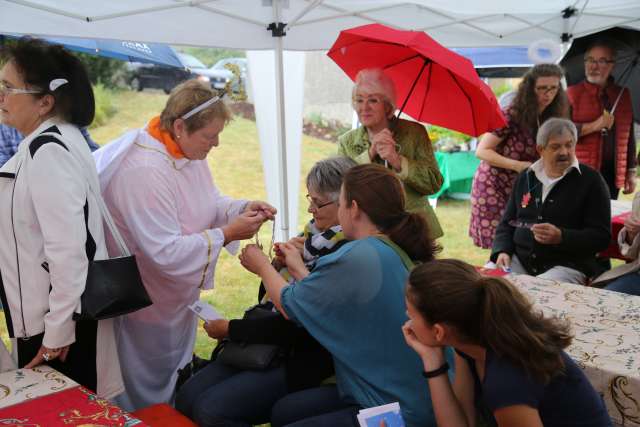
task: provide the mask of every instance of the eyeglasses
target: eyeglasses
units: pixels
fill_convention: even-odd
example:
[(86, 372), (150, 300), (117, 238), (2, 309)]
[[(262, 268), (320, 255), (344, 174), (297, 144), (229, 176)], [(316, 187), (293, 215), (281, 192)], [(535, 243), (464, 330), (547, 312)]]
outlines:
[(546, 94), (558, 91), (559, 87), (558, 85), (552, 85), (546, 86), (548, 85), (543, 85), (541, 86), (537, 86), (536, 85), (535, 90), (537, 93), (546, 95)]
[(5, 97), (11, 94), (39, 94), (43, 92), (41, 90), (27, 89), (15, 88), (8, 86), (6, 82), (0, 80), (0, 96)]
[(322, 208), (331, 204), (336, 203), (335, 201), (329, 201), (325, 203), (319, 204), (315, 201), (314, 202), (313, 198), (308, 194), (305, 196), (311, 208), (314, 209), (318, 210)]
[(603, 66), (614, 63), (616, 61), (603, 58), (596, 59), (591, 57), (588, 57), (584, 59), (584, 63), (589, 66), (594, 65)]
[(384, 99), (380, 96), (371, 96), (367, 97), (359, 96), (355, 96), (352, 101), (354, 106), (361, 106), (365, 104), (366, 103), (372, 106), (378, 105), (384, 103)]
[[(271, 261), (273, 258), (272, 252), (275, 241), (275, 220), (272, 220), (271, 242), (269, 247), (268, 256)], [(260, 242), (259, 237), (259, 230), (255, 235), (255, 243), (257, 247), (261, 250), (263, 250), (263, 244)]]

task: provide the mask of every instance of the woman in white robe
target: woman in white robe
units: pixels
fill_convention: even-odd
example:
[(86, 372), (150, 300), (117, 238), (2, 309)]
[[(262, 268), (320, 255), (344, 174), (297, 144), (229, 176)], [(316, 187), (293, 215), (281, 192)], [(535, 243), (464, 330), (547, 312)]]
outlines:
[(143, 282), (153, 302), (151, 306), (117, 319), (116, 336), (126, 391), (117, 401), (126, 410), (133, 410), (157, 403), (172, 401), (178, 370), (191, 360), (196, 336), (197, 316), (187, 307), (199, 298), (200, 289), (212, 289), (216, 262), (223, 247), (235, 252), (238, 245), (231, 242), (252, 237), (264, 221), (274, 218), (275, 209), (266, 203), (258, 201), (236, 200), (221, 194), (213, 182), (206, 159), (208, 152), (219, 143), (218, 136), (231, 117), (229, 110), (208, 86), (192, 79), (174, 89), (161, 115), (151, 120), (144, 129), (130, 132), (95, 153), (104, 198), (129, 248), (136, 256)]

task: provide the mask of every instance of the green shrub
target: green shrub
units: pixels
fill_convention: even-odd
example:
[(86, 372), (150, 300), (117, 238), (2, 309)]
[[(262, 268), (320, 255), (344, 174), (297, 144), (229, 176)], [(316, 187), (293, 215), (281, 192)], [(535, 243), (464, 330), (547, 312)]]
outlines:
[(497, 98), (498, 98), (505, 93), (510, 91), (514, 89), (513, 86), (507, 83), (504, 83), (504, 84), (492, 89), (496, 97)]
[(101, 83), (99, 83), (93, 87), (95, 100), (95, 117), (90, 127), (92, 128), (104, 125), (108, 122), (109, 118), (115, 115), (116, 109), (113, 103), (113, 91)]
[(471, 141), (472, 137), (468, 135), (455, 131), (434, 125), (430, 125), (427, 127), (429, 136), (432, 142), (436, 142), (440, 140), (452, 140), (457, 143), (461, 143)]
[(96, 84), (101, 83), (108, 88), (115, 88), (119, 86), (121, 81), (126, 73), (126, 65), (124, 61), (110, 58), (87, 54), (74, 52), (73, 54), (79, 58), (85, 66), (92, 84)]
[(324, 118), (322, 114), (317, 112), (312, 112), (308, 115), (307, 119), (309, 122), (317, 126), (321, 126), (325, 127), (327, 126), (327, 122)]
[(209, 67), (213, 66), (218, 60), (233, 57), (245, 57), (245, 51), (241, 50), (214, 48), (188, 47), (180, 46), (178, 50), (196, 57), (202, 62)]

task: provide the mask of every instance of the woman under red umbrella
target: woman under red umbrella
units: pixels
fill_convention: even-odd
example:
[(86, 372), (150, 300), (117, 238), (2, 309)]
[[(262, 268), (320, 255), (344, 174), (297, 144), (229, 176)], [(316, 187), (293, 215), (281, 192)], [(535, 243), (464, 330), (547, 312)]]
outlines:
[(536, 151), (535, 136), (540, 125), (550, 117), (568, 117), (568, 103), (565, 91), (560, 83), (563, 73), (561, 68), (554, 64), (538, 64), (525, 74), (511, 105), (505, 108), (505, 115), (507, 119), (507, 126), (485, 134), (481, 139), (475, 154), (481, 161), (474, 178), (471, 195), (471, 205), (472, 209), (469, 230), (469, 234), (476, 246), (483, 248), (491, 248), (497, 226), (502, 216), (516, 176), (531, 165), (539, 156)]
[(383, 163), (392, 168), (403, 184), (408, 211), (423, 213), (429, 227), (429, 238), (434, 239), (444, 235), (434, 212), (429, 204), (426, 196), (436, 193), (442, 185), (443, 179), (434, 156), (431, 142), (423, 125), (416, 122), (395, 118), (394, 113), (396, 109), (395, 101), (396, 97), (394, 82), (380, 69), (364, 69), (357, 74), (352, 94), (352, 104), (362, 126), (343, 134), (339, 139), (339, 154), (349, 157), (360, 163)]

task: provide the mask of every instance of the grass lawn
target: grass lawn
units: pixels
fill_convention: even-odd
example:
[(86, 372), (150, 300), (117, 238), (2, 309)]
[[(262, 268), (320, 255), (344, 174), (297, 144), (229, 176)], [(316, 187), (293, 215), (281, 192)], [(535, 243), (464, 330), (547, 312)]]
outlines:
[[(208, 159), (216, 183), (222, 192), (237, 198), (266, 199), (259, 142), (255, 122), (237, 117), (222, 133), (220, 146), (212, 150)], [(216, 267), (214, 290), (203, 292), (203, 298), (215, 306), (220, 313), (229, 318), (241, 316), (244, 309), (254, 304), (257, 298), (258, 278), (243, 269), (236, 258), (223, 251)], [(113, 99), (117, 112), (106, 125), (91, 129), (91, 135), (99, 144), (105, 144), (129, 130), (144, 126), (148, 120), (159, 113), (166, 102), (167, 96), (160, 92), (134, 92), (127, 91), (117, 93)], [(474, 247), (467, 235), (469, 216), (469, 202), (445, 199), (439, 201), (436, 212), (446, 235), (439, 241), (443, 249), (441, 256), (459, 258), (477, 265), (485, 264), (489, 252)], [(299, 204), (300, 208), (299, 225), (305, 224), (309, 217), (306, 210), (304, 178), (314, 163), (335, 153), (337, 147), (332, 143), (304, 136), (302, 149)], [(195, 352), (202, 357), (207, 357), (216, 343), (206, 335), (203, 329), (199, 328)], [(264, 226), (260, 236), (262, 243), (270, 240), (270, 227)], [(7, 341), (6, 328), (2, 324), (2, 337)]]

